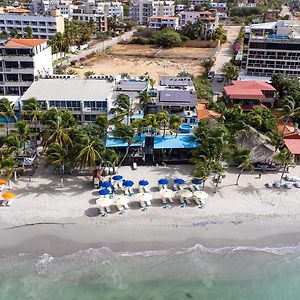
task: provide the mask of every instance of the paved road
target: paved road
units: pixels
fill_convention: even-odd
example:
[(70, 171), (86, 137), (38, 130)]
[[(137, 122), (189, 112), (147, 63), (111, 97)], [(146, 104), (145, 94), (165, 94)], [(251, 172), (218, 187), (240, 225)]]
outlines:
[(216, 55), (216, 60), (214, 65), (211, 70), (217, 72), (215, 73), (219, 73), (224, 63), (228, 62), (231, 60), (233, 53), (233, 45), (239, 34), (239, 33), (241, 26), (224, 26), (224, 29), (227, 30), (227, 38), (228, 36), (227, 42), (222, 45), (220, 50), (217, 56)]
[(221, 71), (223, 64), (230, 61), (233, 55), (233, 45), (239, 34), (239, 33), (241, 26), (224, 26), (224, 29), (227, 30), (227, 35), (228, 37), (227, 42), (222, 45), (220, 50), (216, 57), (216, 60), (214, 65), (211, 70), (211, 71), (215, 71), (216, 75), (211, 84), (212, 91), (215, 93), (222, 93), (223, 91), (224, 85), (224, 81), (222, 82), (217, 82), (217, 78), (221, 73)]
[(99, 52), (104, 50), (122, 41), (125, 41), (130, 39), (135, 31), (134, 29), (133, 31), (131, 31), (127, 32), (120, 36), (112, 38), (112, 39), (104, 41), (95, 45), (92, 47), (82, 51), (78, 54), (72, 54), (68, 55), (69, 57), (67, 60), (63, 61), (62, 65), (65, 66), (69, 65), (71, 61), (75, 61), (87, 56), (88, 55), (93, 53), (94, 52)]

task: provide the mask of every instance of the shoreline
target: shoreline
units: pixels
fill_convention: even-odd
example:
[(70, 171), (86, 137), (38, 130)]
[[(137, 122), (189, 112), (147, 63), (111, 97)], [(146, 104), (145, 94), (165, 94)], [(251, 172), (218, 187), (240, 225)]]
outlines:
[(108, 224), (104, 225), (98, 224), (81, 224), (74, 222), (74, 224), (39, 224), (21, 227), (0, 230), (0, 239), (2, 242), (0, 248), (0, 255), (24, 254), (43, 255), (45, 252), (54, 257), (58, 257), (75, 253), (82, 250), (86, 250), (92, 248), (96, 249), (105, 247), (110, 249), (115, 252), (134, 252), (161, 251), (177, 248), (191, 248), (198, 244), (208, 248), (239, 247), (255, 247), (260, 248), (271, 247), (295, 246), (300, 243), (300, 231), (298, 226), (300, 222), (293, 219), (278, 222), (254, 221), (238, 224), (227, 223), (219, 224), (208, 224), (204, 226), (181, 226), (175, 225), (164, 228), (160, 225), (156, 224), (150, 227), (147, 223), (140, 224), (138, 228), (129, 224)]
[[(50, 169), (38, 168), (30, 182), (23, 178), (15, 182), (14, 189), (16, 197), (12, 207), (0, 207), (0, 254), (29, 253), (40, 255), (47, 253), (54, 256), (69, 254), (85, 249), (106, 247), (118, 252), (132, 252), (162, 250), (173, 248), (189, 248), (199, 244), (209, 248), (233, 247), (242, 246), (267, 247), (297, 245), (300, 241), (300, 202), (299, 189), (267, 189), (264, 184), (279, 177), (280, 174), (264, 173), (261, 178), (253, 174), (245, 173), (241, 176), (239, 186), (235, 184), (237, 173), (235, 169), (229, 169), (217, 192), (211, 179), (206, 183), (205, 190), (209, 195), (204, 209), (198, 209), (194, 202), (181, 209), (179, 199), (175, 199), (171, 209), (163, 209), (157, 186), (158, 178), (168, 178), (171, 184), (174, 178), (182, 178), (189, 181), (191, 177), (192, 165), (174, 165), (170, 166), (140, 166), (136, 172), (127, 166), (121, 167), (118, 173), (136, 183), (145, 176), (150, 183), (150, 189), (153, 196), (152, 205), (147, 211), (141, 211), (140, 205), (135, 196), (130, 197), (129, 208), (124, 215), (120, 215), (114, 206), (109, 217), (101, 218), (96, 202), (98, 190), (94, 189), (90, 178), (82, 177), (66, 176), (64, 188), (59, 187), (58, 177), (52, 174)], [(300, 167), (295, 167), (292, 171), (291, 175), (300, 177)]]

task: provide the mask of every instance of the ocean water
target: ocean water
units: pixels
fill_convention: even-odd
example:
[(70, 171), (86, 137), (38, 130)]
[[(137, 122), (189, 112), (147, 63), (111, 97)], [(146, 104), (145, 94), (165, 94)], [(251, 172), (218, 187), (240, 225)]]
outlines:
[(167, 251), (130, 253), (116, 253), (107, 248), (95, 249), (89, 249), (61, 257), (52, 257), (49, 253), (38, 257), (26, 254), (0, 256), (0, 299), (11, 300), (26, 299), (53, 300), (72, 300), (99, 299), (104, 300), (131, 299), (151, 300), (174, 299), (201, 299), (205, 300), (214, 299), (230, 300), (241, 299), (258, 299), (287, 300), (300, 299), (300, 245), (288, 247), (266, 248), (243, 247), (211, 249), (198, 245), (188, 249), (172, 249)]

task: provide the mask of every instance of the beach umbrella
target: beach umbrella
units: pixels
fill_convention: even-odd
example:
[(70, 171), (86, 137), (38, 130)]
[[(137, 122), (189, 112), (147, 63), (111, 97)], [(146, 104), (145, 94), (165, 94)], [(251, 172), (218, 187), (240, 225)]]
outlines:
[(164, 185), (168, 184), (168, 180), (164, 178), (163, 178), (159, 180), (158, 179), (158, 183), (162, 185)]
[(130, 187), (134, 185), (134, 182), (130, 180), (126, 180), (123, 182), (123, 186), (128, 187)]
[(0, 185), (5, 185), (7, 182), (5, 179), (0, 179)]
[(191, 198), (193, 195), (194, 194), (190, 191), (186, 189), (184, 189), (179, 191), (178, 190), (179, 195), (184, 198)]
[(123, 176), (119, 175), (114, 175), (112, 178), (113, 180), (118, 181), (123, 179)]
[(117, 195), (119, 196), (115, 197), (114, 202), (114, 204), (118, 206), (122, 206), (128, 204), (129, 200), (128, 197), (127, 197), (124, 195)]
[(139, 185), (144, 186), (150, 185), (148, 184), (150, 183), (146, 180), (140, 180), (139, 183)]
[(183, 184), (186, 182), (184, 180), (180, 178), (176, 178), (175, 180), (174, 178), (174, 183), (177, 184)]
[(107, 181), (105, 181), (101, 183), (101, 186), (106, 188), (111, 187), (112, 187), (112, 186), (111, 182)]
[(199, 185), (203, 183), (204, 182), (200, 179), (194, 178), (193, 180), (192, 178), (192, 183), (195, 184)]
[(151, 193), (140, 193), (136, 194), (136, 200), (140, 202), (147, 202), (153, 199), (153, 197)]
[(113, 200), (109, 198), (105, 198), (103, 197), (101, 198), (100, 198), (96, 200), (96, 204), (102, 207), (107, 207), (112, 205), (113, 204)]
[(160, 194), (162, 198), (167, 198), (167, 199), (175, 197), (175, 192), (169, 189), (164, 189), (160, 191)]
[(206, 192), (202, 191), (195, 191), (194, 194), (194, 196), (200, 199), (207, 199), (209, 196)]
[(15, 194), (10, 192), (5, 192), (7, 193), (2, 194), (2, 198), (5, 199), (11, 199), (15, 197)]
[(106, 195), (110, 194), (110, 191), (107, 189), (103, 189), (99, 190), (99, 195), (105, 196)]

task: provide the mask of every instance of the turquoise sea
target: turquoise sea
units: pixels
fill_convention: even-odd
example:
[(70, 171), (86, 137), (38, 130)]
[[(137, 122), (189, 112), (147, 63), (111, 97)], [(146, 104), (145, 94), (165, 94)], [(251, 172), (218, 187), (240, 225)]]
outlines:
[(10, 300), (27, 299), (51, 300), (120, 299), (142, 300), (179, 299), (220, 299), (224, 300), (247, 299), (293, 300), (300, 299), (300, 246), (269, 248), (240, 247), (232, 248), (209, 249), (199, 245), (189, 249), (175, 249), (157, 252), (123, 253), (116, 253), (107, 248), (95, 249), (89, 249), (61, 257), (53, 257), (49, 254), (45, 254), (39, 257), (26, 254), (0, 256), (0, 299)]

